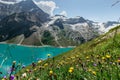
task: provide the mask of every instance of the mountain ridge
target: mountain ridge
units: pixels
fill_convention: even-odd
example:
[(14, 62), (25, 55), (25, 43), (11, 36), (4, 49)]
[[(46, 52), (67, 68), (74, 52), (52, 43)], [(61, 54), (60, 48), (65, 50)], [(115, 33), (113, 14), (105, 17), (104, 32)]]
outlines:
[(31, 0), (25, 0), (27, 1), (22, 1), (18, 3), (9, 5), (0, 3), (0, 16), (3, 16), (1, 17), (0, 26), (0, 42), (12, 43), (16, 44), (31, 45), (38, 45), (36, 46), (48, 45), (64, 47), (71, 46), (76, 46), (83, 43), (91, 40), (95, 38), (101, 34), (103, 34), (105, 29), (110, 28), (109, 26), (113, 26), (113, 24), (119, 24), (116, 22), (102, 23), (96, 22), (89, 20), (85, 19), (82, 17), (68, 18), (62, 15), (57, 15), (50, 17), (50, 15), (49, 15), (43, 11)]

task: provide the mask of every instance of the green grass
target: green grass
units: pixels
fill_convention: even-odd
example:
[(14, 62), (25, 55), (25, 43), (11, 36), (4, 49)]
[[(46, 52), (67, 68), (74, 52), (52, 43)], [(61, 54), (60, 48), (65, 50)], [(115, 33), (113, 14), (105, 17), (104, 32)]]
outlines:
[[(40, 63), (35, 63), (37, 64), (35, 67), (29, 66), (19, 71), (16, 75), (17, 76), (23, 80), (120, 80), (120, 33), (115, 34), (115, 36), (114, 37), (114, 32), (110, 38), (110, 36), (113, 31), (117, 29), (114, 28), (104, 35), (101, 36), (91, 41), (81, 45), (70, 51), (66, 53), (64, 53), (52, 58), (48, 58), (47, 60), (43, 61)], [(22, 74), (25, 73), (28, 75), (24, 78), (22, 76)], [(116, 28), (120, 30), (120, 26), (119, 26)], [(70, 68), (72, 67), (73, 69)]]

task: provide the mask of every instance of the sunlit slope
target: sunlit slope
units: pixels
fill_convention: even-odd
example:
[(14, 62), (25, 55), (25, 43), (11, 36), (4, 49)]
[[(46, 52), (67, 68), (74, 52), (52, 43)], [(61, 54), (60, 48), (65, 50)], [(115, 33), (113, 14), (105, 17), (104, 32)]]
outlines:
[[(91, 41), (81, 45), (75, 48), (75, 49), (68, 52), (60, 55), (53, 58), (49, 58), (50, 56), (50, 54), (48, 55), (48, 59), (44, 61), (38, 61), (38, 62), (35, 66), (33, 65), (27, 67), (22, 69), (18, 74), (15, 74), (20, 77), (18, 78), (22, 77), (22, 80), (27, 80), (31, 78), (31, 80), (37, 79), (40, 80), (120, 80), (120, 26), (117, 27), (111, 30), (107, 33)], [(24, 76), (23, 78), (23, 74), (27, 74)]]

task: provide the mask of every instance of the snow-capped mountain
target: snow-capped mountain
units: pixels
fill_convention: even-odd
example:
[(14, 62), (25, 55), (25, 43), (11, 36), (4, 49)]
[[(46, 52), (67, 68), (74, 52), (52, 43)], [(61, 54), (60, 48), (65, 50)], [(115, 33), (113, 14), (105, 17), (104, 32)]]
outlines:
[(120, 22), (114, 21), (110, 21), (102, 23), (100, 22), (92, 22), (92, 26), (98, 30), (99, 34), (102, 34), (107, 32), (111, 29), (119, 25), (120, 25)]
[[(62, 15), (56, 15), (51, 17), (46, 13), (39, 8), (32, 0), (23, 0), (19, 2), (16, 2), (16, 0), (4, 0), (0, 0), (0, 37), (0, 42), (5, 41), (3, 42), (19, 44), (32, 45), (44, 45), (63, 46), (75, 46), (90, 40), (106, 32), (110, 29), (114, 27), (120, 23), (116, 22), (110, 22), (102, 23), (96, 22), (89, 20), (85, 19), (82, 17), (78, 16), (74, 18), (68, 18)], [(2, 3), (5, 2), (14, 2), (14, 4), (10, 4)]]

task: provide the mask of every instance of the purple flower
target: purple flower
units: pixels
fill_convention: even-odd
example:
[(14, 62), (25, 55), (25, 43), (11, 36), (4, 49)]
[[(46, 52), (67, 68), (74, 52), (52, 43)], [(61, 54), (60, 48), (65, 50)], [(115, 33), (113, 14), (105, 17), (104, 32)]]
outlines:
[(97, 64), (95, 63), (92, 65), (97, 66)]
[(6, 79), (8, 77), (5, 76), (2, 78)]
[(109, 63), (112, 64), (112, 62)]
[(15, 76), (13, 75), (11, 75), (10, 78), (10, 80), (14, 80)]
[(10, 71), (13, 72), (14, 70), (14, 68), (11, 68)]

